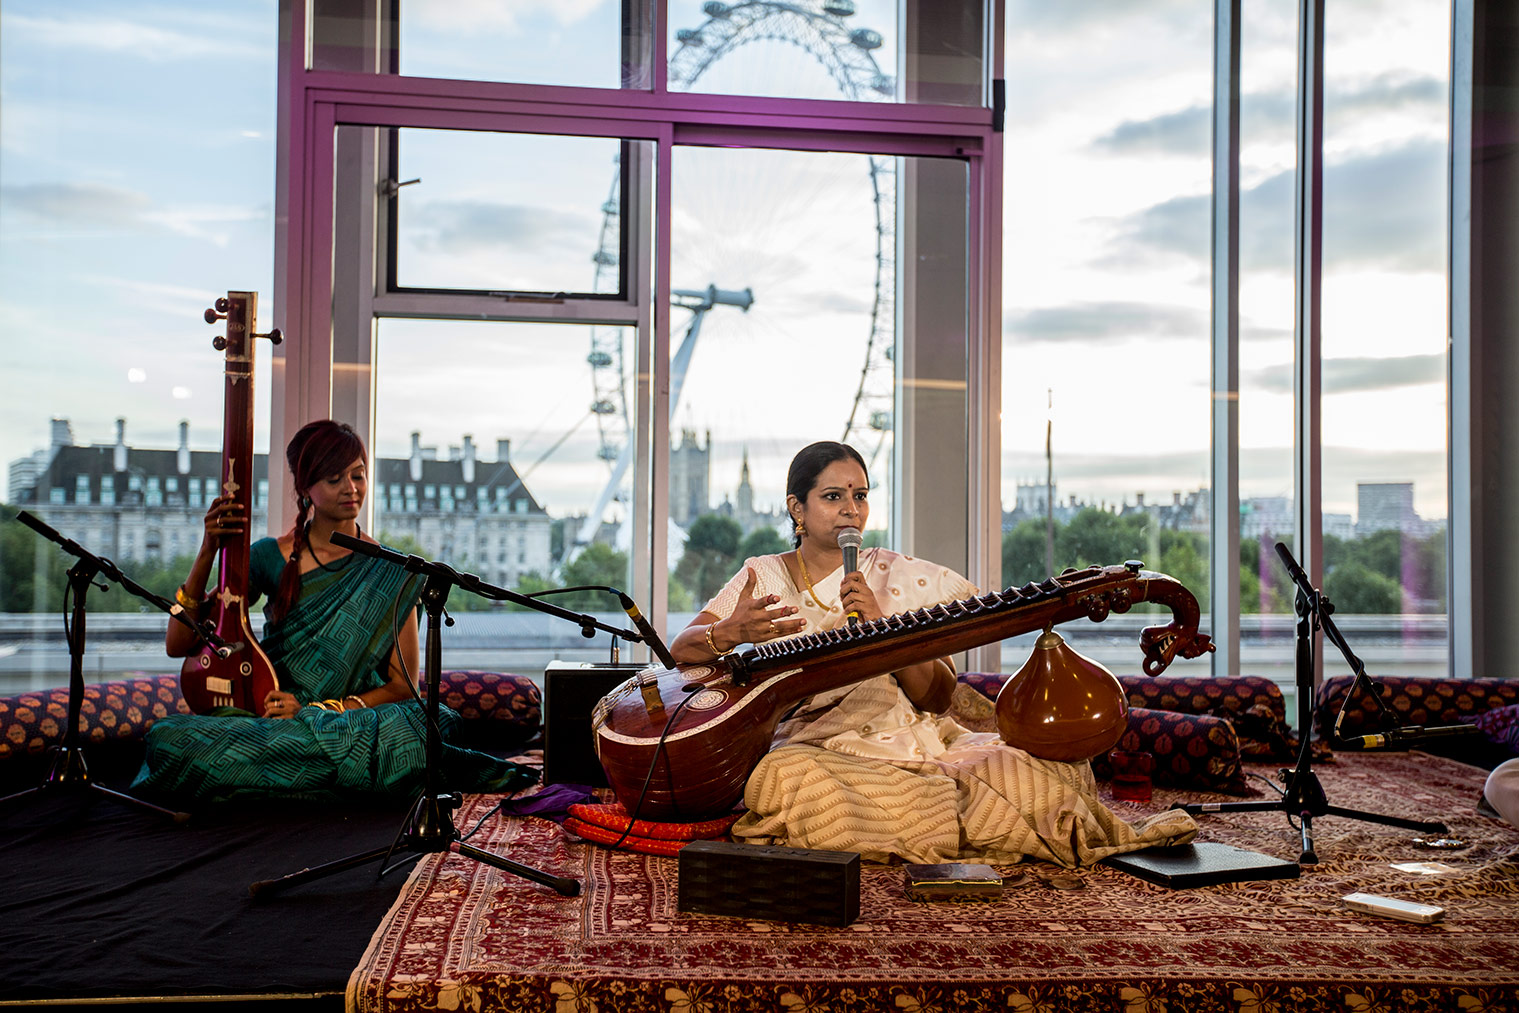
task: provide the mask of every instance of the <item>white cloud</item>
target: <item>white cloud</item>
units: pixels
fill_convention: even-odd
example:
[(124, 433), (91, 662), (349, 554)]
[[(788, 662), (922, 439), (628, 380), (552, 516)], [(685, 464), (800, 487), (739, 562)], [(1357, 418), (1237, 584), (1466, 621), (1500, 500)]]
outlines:
[[(1416, 140), (1378, 150), (1363, 149), (1327, 165), (1324, 176), (1324, 253), (1326, 270), (1372, 265), (1410, 272), (1443, 271), (1446, 146), (1433, 140)], [(1118, 222), (1109, 264), (1145, 263), (1159, 253), (1205, 262), (1209, 254), (1210, 195), (1183, 195), (1158, 203)], [(1241, 192), (1241, 265), (1244, 270), (1291, 270), (1292, 259), (1292, 215), (1293, 173), (1280, 172)]]
[[(120, 54), (151, 62), (204, 59), (213, 49), (219, 59), (240, 58), (266, 59), (270, 55), (264, 47), (241, 41), (239, 32), (231, 30), (214, 31), (215, 25), (205, 25), (206, 31), (186, 31), (179, 12), (165, 12), (165, 26), (119, 17), (101, 17), (97, 12), (80, 10), (70, 12), (65, 8), (64, 13), (39, 16), (11, 13), (6, 14), (6, 33), (23, 45), (40, 48)], [(271, 5), (269, 16), (275, 16)]]
[(1199, 308), (1161, 303), (1102, 301), (1036, 308), (1006, 315), (1005, 333), (1011, 340), (1052, 341), (1082, 341), (1090, 343), (1146, 337), (1196, 338), (1206, 336), (1210, 325), (1205, 311)]
[(512, 0), (508, 4), (496, 0), (408, 0), (407, 15), (431, 30), (450, 29), (473, 33), (496, 30), (512, 33), (519, 31), (523, 23), (538, 18), (548, 18), (564, 26), (574, 25), (584, 19), (601, 4), (601, 0)]
[[(1438, 353), (1402, 356), (1329, 358), (1322, 361), (1322, 389), (1326, 395), (1391, 389), (1428, 384), (1444, 383), (1446, 358)], [(1279, 364), (1250, 373), (1246, 384), (1268, 392), (1290, 394), (1293, 389), (1293, 367), (1289, 364)]]
[(228, 242), (223, 227), (231, 223), (264, 220), (269, 216), (266, 208), (224, 205), (157, 207), (149, 195), (141, 191), (100, 183), (65, 182), (25, 184), (0, 187), (0, 207), (49, 228), (75, 229), (83, 227), (90, 231), (161, 232), (203, 239), (220, 246)]

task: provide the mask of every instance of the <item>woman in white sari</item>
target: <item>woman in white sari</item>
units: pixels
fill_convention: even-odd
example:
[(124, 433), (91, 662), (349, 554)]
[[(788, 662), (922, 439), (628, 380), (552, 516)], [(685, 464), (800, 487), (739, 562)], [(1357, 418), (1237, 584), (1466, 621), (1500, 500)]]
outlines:
[[(1150, 845), (1182, 843), (1195, 836), (1196, 824), (1178, 809), (1127, 825), (1098, 800), (1090, 765), (1040, 760), (988, 733), (971, 733), (946, 716), (957, 679), (951, 659), (939, 658), (808, 698), (778, 727), (774, 745), (749, 778), (743, 800), (750, 811), (733, 827), (733, 835), (757, 843), (858, 852), (867, 859), (935, 863), (967, 858), (1007, 864), (1028, 856), (1072, 867)], [(845, 573), (837, 534), (844, 528), (864, 529), (869, 513), (869, 479), (861, 455), (843, 443), (810, 444), (794, 458), (788, 475), (787, 508), (795, 524), (795, 551), (750, 559), (670, 646), (681, 664), (705, 663), (742, 645), (842, 626), (852, 612), (862, 621), (973, 596), (978, 589), (946, 567), (881, 548), (865, 550), (855, 571)]]

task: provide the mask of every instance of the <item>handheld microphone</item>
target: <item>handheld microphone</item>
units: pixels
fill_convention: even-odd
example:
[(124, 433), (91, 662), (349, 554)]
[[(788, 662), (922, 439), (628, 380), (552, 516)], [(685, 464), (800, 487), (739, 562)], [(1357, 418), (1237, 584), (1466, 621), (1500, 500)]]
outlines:
[[(837, 542), (843, 553), (843, 568), (846, 575), (855, 572), (858, 568), (858, 552), (862, 544), (862, 536), (858, 528), (842, 528), (837, 535)], [(858, 611), (850, 611), (847, 615), (847, 620), (850, 625), (858, 624), (860, 618)]]

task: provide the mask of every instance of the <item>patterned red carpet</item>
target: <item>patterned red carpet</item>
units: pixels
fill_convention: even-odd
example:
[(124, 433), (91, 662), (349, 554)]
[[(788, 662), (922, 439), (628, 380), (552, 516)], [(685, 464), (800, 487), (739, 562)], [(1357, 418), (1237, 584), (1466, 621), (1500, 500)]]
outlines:
[[(470, 842), (522, 863), (582, 880), (582, 896), (568, 899), (532, 882), (455, 855), (431, 855), (420, 861), (349, 981), (350, 1010), (542, 1010), (556, 1013), (773, 1011), (863, 1013), (867, 1011), (1126, 1011), (1152, 1013), (1199, 1010), (1262, 1013), (1300, 1009), (1365, 1011), (1519, 1011), (1519, 832), (1474, 810), (1486, 772), (1444, 759), (1415, 754), (1350, 754), (1315, 768), (1332, 805), (1417, 819), (1442, 819), (1466, 847), (1434, 851), (1413, 844), (1418, 833), (1329, 815), (1313, 822), (1320, 865), (1303, 867), (1301, 878), (1171, 890), (1102, 866), (1060, 876), (1049, 866), (1006, 866), (1005, 875), (1024, 879), (993, 902), (915, 902), (904, 897), (902, 868), (867, 864), (862, 873), (860, 918), (847, 929), (677, 913), (677, 860), (615, 851), (579, 842), (548, 820), (493, 817)], [(1201, 837), (1285, 858), (1296, 858), (1301, 839), (1281, 812), (1203, 816)], [(1443, 924), (1420, 925), (1350, 913), (1337, 900), (1354, 890), (1435, 903), (1447, 909)], [(1135, 817), (1183, 801), (1229, 801), (1224, 797), (1158, 789), (1151, 805), (1114, 807)], [(472, 827), (494, 800), (472, 797), (458, 815), (460, 827)], [(1396, 869), (1392, 863), (1442, 863), (1449, 871), (1429, 873)]]

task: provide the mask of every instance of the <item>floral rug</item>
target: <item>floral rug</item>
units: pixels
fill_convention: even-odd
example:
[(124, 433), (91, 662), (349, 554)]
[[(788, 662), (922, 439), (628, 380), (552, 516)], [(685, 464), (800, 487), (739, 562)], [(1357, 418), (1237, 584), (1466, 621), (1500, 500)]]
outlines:
[[(540, 1010), (552, 1013), (784, 1011), (803, 1013), (885, 1011), (1133, 1011), (1275, 1011), (1306, 1009), (1373, 1011), (1519, 1011), (1519, 830), (1475, 812), (1485, 771), (1425, 754), (1349, 754), (1315, 768), (1331, 805), (1447, 824), (1459, 847), (1432, 850), (1414, 842), (1419, 833), (1332, 815), (1313, 820), (1319, 865), (1302, 867), (1300, 878), (1172, 890), (1102, 865), (1072, 873), (1039, 864), (1001, 867), (1009, 885), (996, 901), (913, 901), (904, 896), (902, 868), (867, 864), (862, 869), (859, 919), (844, 928), (677, 913), (677, 859), (608, 849), (578, 840), (548, 819), (491, 817), (469, 843), (546, 872), (581, 879), (582, 895), (570, 899), (523, 878), (454, 854), (430, 855), (421, 860), (349, 980), (349, 1010)], [(1282, 812), (1203, 815), (1200, 838), (1295, 860), (1301, 837)], [(1359, 891), (1442, 905), (1444, 922), (1422, 925), (1351, 913), (1338, 898)], [(1111, 803), (1132, 819), (1182, 802), (1232, 799), (1158, 788), (1151, 804)], [(456, 823), (471, 828), (495, 800), (470, 796)]]

